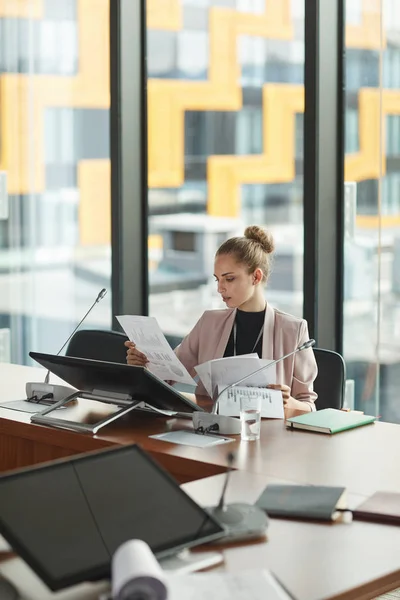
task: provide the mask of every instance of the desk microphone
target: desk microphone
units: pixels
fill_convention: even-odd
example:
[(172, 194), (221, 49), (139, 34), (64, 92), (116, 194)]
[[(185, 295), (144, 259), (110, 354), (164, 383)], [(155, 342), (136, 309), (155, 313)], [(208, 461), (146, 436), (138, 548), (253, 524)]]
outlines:
[(273, 366), (296, 353), (312, 347), (315, 343), (315, 339), (309, 339), (289, 353), (259, 368), (253, 372), (246, 375), (235, 382), (227, 386), (218, 394), (217, 387), (214, 392), (214, 399), (211, 413), (199, 412), (193, 413), (193, 424), (195, 429), (202, 427), (205, 429), (212, 427), (209, 431), (213, 430), (225, 435), (239, 434), (241, 429), (240, 421), (234, 417), (230, 417), (217, 414), (220, 396), (228, 390), (239, 385), (247, 379)]
[(235, 457), (232, 452), (227, 455), (228, 468), (219, 502), (217, 506), (207, 508), (207, 511), (213, 515), (226, 529), (226, 536), (220, 541), (230, 540), (234, 541), (239, 540), (257, 538), (265, 534), (268, 526), (268, 518), (266, 513), (256, 506), (246, 503), (238, 503), (226, 504), (225, 499), (226, 492)]
[[(43, 400), (47, 404), (51, 404), (59, 401), (71, 394), (71, 388), (65, 386), (53, 384), (49, 384), (50, 372), (48, 369), (45, 378), (44, 383), (34, 383), (30, 382), (26, 384), (26, 392), (28, 401), (40, 403)], [(107, 288), (103, 288), (99, 293), (87, 312), (79, 322), (57, 353), (56, 356), (60, 354), (67, 344), (98, 302), (103, 299), (107, 292)]]

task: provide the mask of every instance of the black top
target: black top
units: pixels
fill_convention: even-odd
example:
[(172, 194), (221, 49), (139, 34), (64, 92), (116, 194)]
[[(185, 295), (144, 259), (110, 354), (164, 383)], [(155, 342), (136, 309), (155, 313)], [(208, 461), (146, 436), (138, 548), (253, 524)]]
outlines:
[[(265, 310), (258, 312), (248, 312), (237, 309), (235, 319), (237, 328), (236, 335), (236, 355), (241, 355), (256, 352), (261, 359), (262, 355), (262, 351), (263, 335), (262, 335), (253, 351), (253, 348), (260, 331), (264, 324), (265, 314)], [(224, 353), (224, 357), (234, 356), (234, 327), (233, 327)]]

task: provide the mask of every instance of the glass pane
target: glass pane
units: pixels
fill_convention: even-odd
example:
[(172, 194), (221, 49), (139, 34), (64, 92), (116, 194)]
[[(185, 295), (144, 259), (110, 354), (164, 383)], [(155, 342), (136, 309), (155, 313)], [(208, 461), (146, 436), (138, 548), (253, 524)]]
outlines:
[[(398, 0), (380, 0), (376, 2), (361, 2), (357, 0), (346, 0), (346, 114), (345, 125), (346, 155), (345, 160), (346, 200), (344, 337), (344, 355), (346, 360), (348, 379), (354, 380), (354, 403), (357, 408), (379, 416), (385, 421), (400, 422), (400, 410), (396, 395), (400, 382), (400, 5)], [(348, 401), (352, 404), (353, 400), (350, 394)]]
[[(32, 350), (56, 353), (94, 301), (101, 288), (110, 286), (111, 259), (110, 242), (109, 79), (109, 0), (44, 0), (0, 2), (0, 170), (7, 179), (8, 198), (0, 192), (0, 361), (6, 358), (19, 363), (30, 363), (28, 352)], [(91, 313), (83, 325), (88, 328), (111, 328), (111, 289), (109, 294)]]
[(151, 0), (147, 5), (148, 44), (149, 194), (149, 249), (150, 311), (174, 344), (191, 329), (204, 310), (225, 307), (217, 292), (213, 276), (213, 260), (216, 249), (227, 237), (243, 233), (245, 226), (255, 224), (267, 227), (274, 235), (277, 248), (273, 272), (266, 293), (269, 302), (280, 309), (301, 316), (303, 301), (303, 140), (304, 0), (282, 0), (273, 3), (267, 0), (173, 0), (166, 11), (164, 0)]

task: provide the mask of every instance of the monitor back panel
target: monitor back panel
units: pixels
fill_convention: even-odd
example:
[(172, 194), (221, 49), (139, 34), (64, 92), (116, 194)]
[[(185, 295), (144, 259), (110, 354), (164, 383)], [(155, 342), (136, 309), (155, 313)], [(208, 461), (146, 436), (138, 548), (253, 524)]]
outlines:
[(134, 445), (61, 460), (42, 466), (24, 470), (0, 477), (0, 531), (13, 547), (51, 589), (56, 590), (82, 581), (103, 578), (109, 575), (111, 557), (120, 544), (130, 539), (143, 539), (159, 557), (173, 553), (184, 547), (195, 545), (223, 535), (222, 527), (182, 491), (176, 482), (141, 449)]

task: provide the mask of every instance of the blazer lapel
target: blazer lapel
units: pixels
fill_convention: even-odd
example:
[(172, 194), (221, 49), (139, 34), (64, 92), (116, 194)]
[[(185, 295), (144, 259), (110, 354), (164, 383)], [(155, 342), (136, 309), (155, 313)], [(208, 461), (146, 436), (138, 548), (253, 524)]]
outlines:
[(236, 309), (233, 309), (231, 313), (227, 317), (223, 326), (219, 341), (215, 346), (214, 359), (218, 358), (222, 358), (234, 323), (236, 315)]
[(274, 353), (275, 313), (274, 309), (267, 303), (266, 308), (264, 324), (263, 336), (262, 353), (262, 358), (269, 359), (275, 359)]

